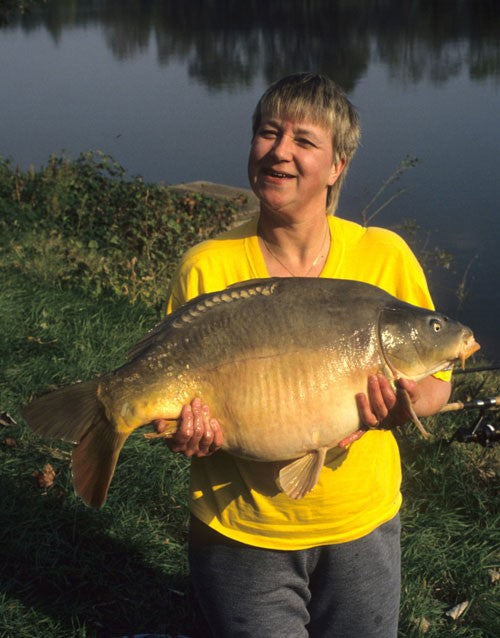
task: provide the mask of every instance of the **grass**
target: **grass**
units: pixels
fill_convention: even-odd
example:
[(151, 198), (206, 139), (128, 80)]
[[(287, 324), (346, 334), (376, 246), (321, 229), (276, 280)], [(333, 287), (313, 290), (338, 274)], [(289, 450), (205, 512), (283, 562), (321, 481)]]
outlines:
[[(71, 162), (54, 156), (41, 171), (21, 173), (5, 162), (0, 162), (0, 423), (8, 423), (7, 411), (16, 424), (0, 426), (0, 638), (117, 636), (145, 632), (191, 634), (192, 622), (186, 555), (188, 461), (168, 453), (162, 441), (146, 441), (139, 432), (130, 438), (122, 453), (106, 506), (100, 511), (89, 510), (73, 494), (69, 469), (70, 446), (56, 441), (39, 440), (26, 429), (18, 410), (33, 394), (114, 368), (124, 360), (128, 348), (159, 319), (173, 266), (187, 245), (227, 226), (233, 210), (203, 197), (173, 195), (167, 189), (125, 177), (121, 168), (100, 153)], [(498, 450), (447, 442), (458, 425), (470, 422), (471, 414), (463, 412), (433, 417), (426, 424), (435, 434), (428, 444), (409, 428), (398, 435), (404, 464), (403, 551), (403, 583), (400, 637), (491, 637), (499, 635), (497, 595), (488, 570), (498, 569), (498, 520), (495, 473), (498, 468)], [(498, 377), (488, 372), (456, 376), (455, 398), (498, 395)], [(54, 468), (56, 478), (52, 487), (40, 487), (33, 476), (48, 464)], [(454, 621), (444, 613), (466, 599), (470, 603), (465, 613)]]
[[(404, 476), (403, 490), (404, 504), (402, 511), (403, 585), (402, 624), (400, 635), (410, 637), (423, 635), (437, 637), (458, 636), (484, 638), (500, 635), (498, 595), (488, 570), (498, 569), (498, 525), (496, 472), (498, 468), (498, 451), (449, 441), (457, 426), (456, 417), (434, 417), (433, 439), (430, 443), (417, 439), (415, 435), (400, 436)], [(470, 603), (465, 615), (454, 621), (444, 613), (465, 600)]]
[[(123, 453), (108, 507), (98, 512), (85, 508), (74, 496), (70, 480), (68, 446), (57, 442), (36, 440), (22, 425), (17, 410), (33, 393), (46, 389), (48, 383), (66, 383), (115, 366), (122, 358), (126, 347), (150, 326), (155, 313), (122, 300), (100, 302), (73, 291), (31, 286), (29, 295), (1, 292), (2, 307), (13, 312), (10, 316), (2, 313), (3, 380), (0, 396), (1, 411), (7, 410), (20, 425), (3, 427), (0, 433), (0, 636), (91, 636), (145, 629), (152, 630), (184, 623), (185, 610), (178, 603), (178, 598), (187, 595), (187, 574), (184, 548), (186, 527), (186, 464), (182, 459), (168, 455), (164, 446), (145, 443), (140, 435), (133, 437)], [(36, 485), (33, 473), (50, 463), (57, 474), (53, 487), (43, 490)]]

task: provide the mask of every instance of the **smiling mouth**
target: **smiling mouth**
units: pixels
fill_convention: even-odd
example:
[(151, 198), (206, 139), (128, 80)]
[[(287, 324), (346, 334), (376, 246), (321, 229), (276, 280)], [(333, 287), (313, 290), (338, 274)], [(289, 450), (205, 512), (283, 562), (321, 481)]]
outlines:
[(294, 177), (293, 175), (270, 169), (265, 169), (264, 171), (265, 175), (275, 178), (284, 179), (293, 179)]

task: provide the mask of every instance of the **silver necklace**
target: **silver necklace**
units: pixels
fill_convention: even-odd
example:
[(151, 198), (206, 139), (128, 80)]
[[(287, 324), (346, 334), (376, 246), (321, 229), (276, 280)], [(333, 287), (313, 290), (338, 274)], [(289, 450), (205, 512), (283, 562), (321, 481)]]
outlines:
[(329, 231), (329, 225), (327, 224), (323, 238), (321, 244), (320, 249), (317, 255), (313, 261), (307, 272), (302, 275), (298, 275), (292, 272), (271, 249), (268, 244), (266, 240), (262, 237), (263, 242), (266, 248), (269, 253), (288, 273), (294, 277), (298, 277), (301, 276), (306, 277), (313, 269), (317, 264), (319, 260), (322, 255), (323, 249), (327, 235)]

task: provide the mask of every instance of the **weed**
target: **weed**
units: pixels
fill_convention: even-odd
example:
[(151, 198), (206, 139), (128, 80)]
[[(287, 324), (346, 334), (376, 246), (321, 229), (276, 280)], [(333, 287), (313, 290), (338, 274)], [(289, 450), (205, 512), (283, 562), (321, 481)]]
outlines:
[(389, 187), (393, 184), (410, 168), (415, 167), (419, 160), (416, 157), (408, 156), (402, 160), (393, 172), (381, 185), (374, 195), (360, 212), (360, 215), (363, 226), (367, 226), (379, 213), (397, 198), (403, 194), (407, 189), (403, 188), (392, 194), (380, 204), (375, 210), (371, 210), (377, 201), (386, 190)]
[(175, 194), (165, 186), (145, 184), (141, 178), (126, 179), (124, 169), (107, 155), (96, 152), (82, 154), (75, 162), (59, 156), (52, 156), (42, 171), (21, 173), (4, 160), (0, 164), (0, 229), (3, 239), (0, 246), (10, 257), (4, 256), (4, 260), (25, 276), (48, 281), (60, 280), (76, 285), (95, 295), (110, 293), (126, 296), (132, 302), (140, 300), (157, 307), (164, 302), (169, 281), (181, 255), (192, 245), (227, 228), (235, 212), (231, 206), (197, 194)]

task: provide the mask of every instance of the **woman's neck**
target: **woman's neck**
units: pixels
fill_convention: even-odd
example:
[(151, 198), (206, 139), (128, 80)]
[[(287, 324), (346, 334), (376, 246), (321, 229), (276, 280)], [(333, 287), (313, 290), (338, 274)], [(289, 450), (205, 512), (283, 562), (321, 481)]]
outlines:
[(259, 244), (270, 276), (304, 276), (315, 277), (319, 275), (326, 261), (330, 245), (329, 225), (327, 216), (324, 214), (315, 218), (296, 221), (270, 219), (265, 215), (260, 216), (258, 227)]

